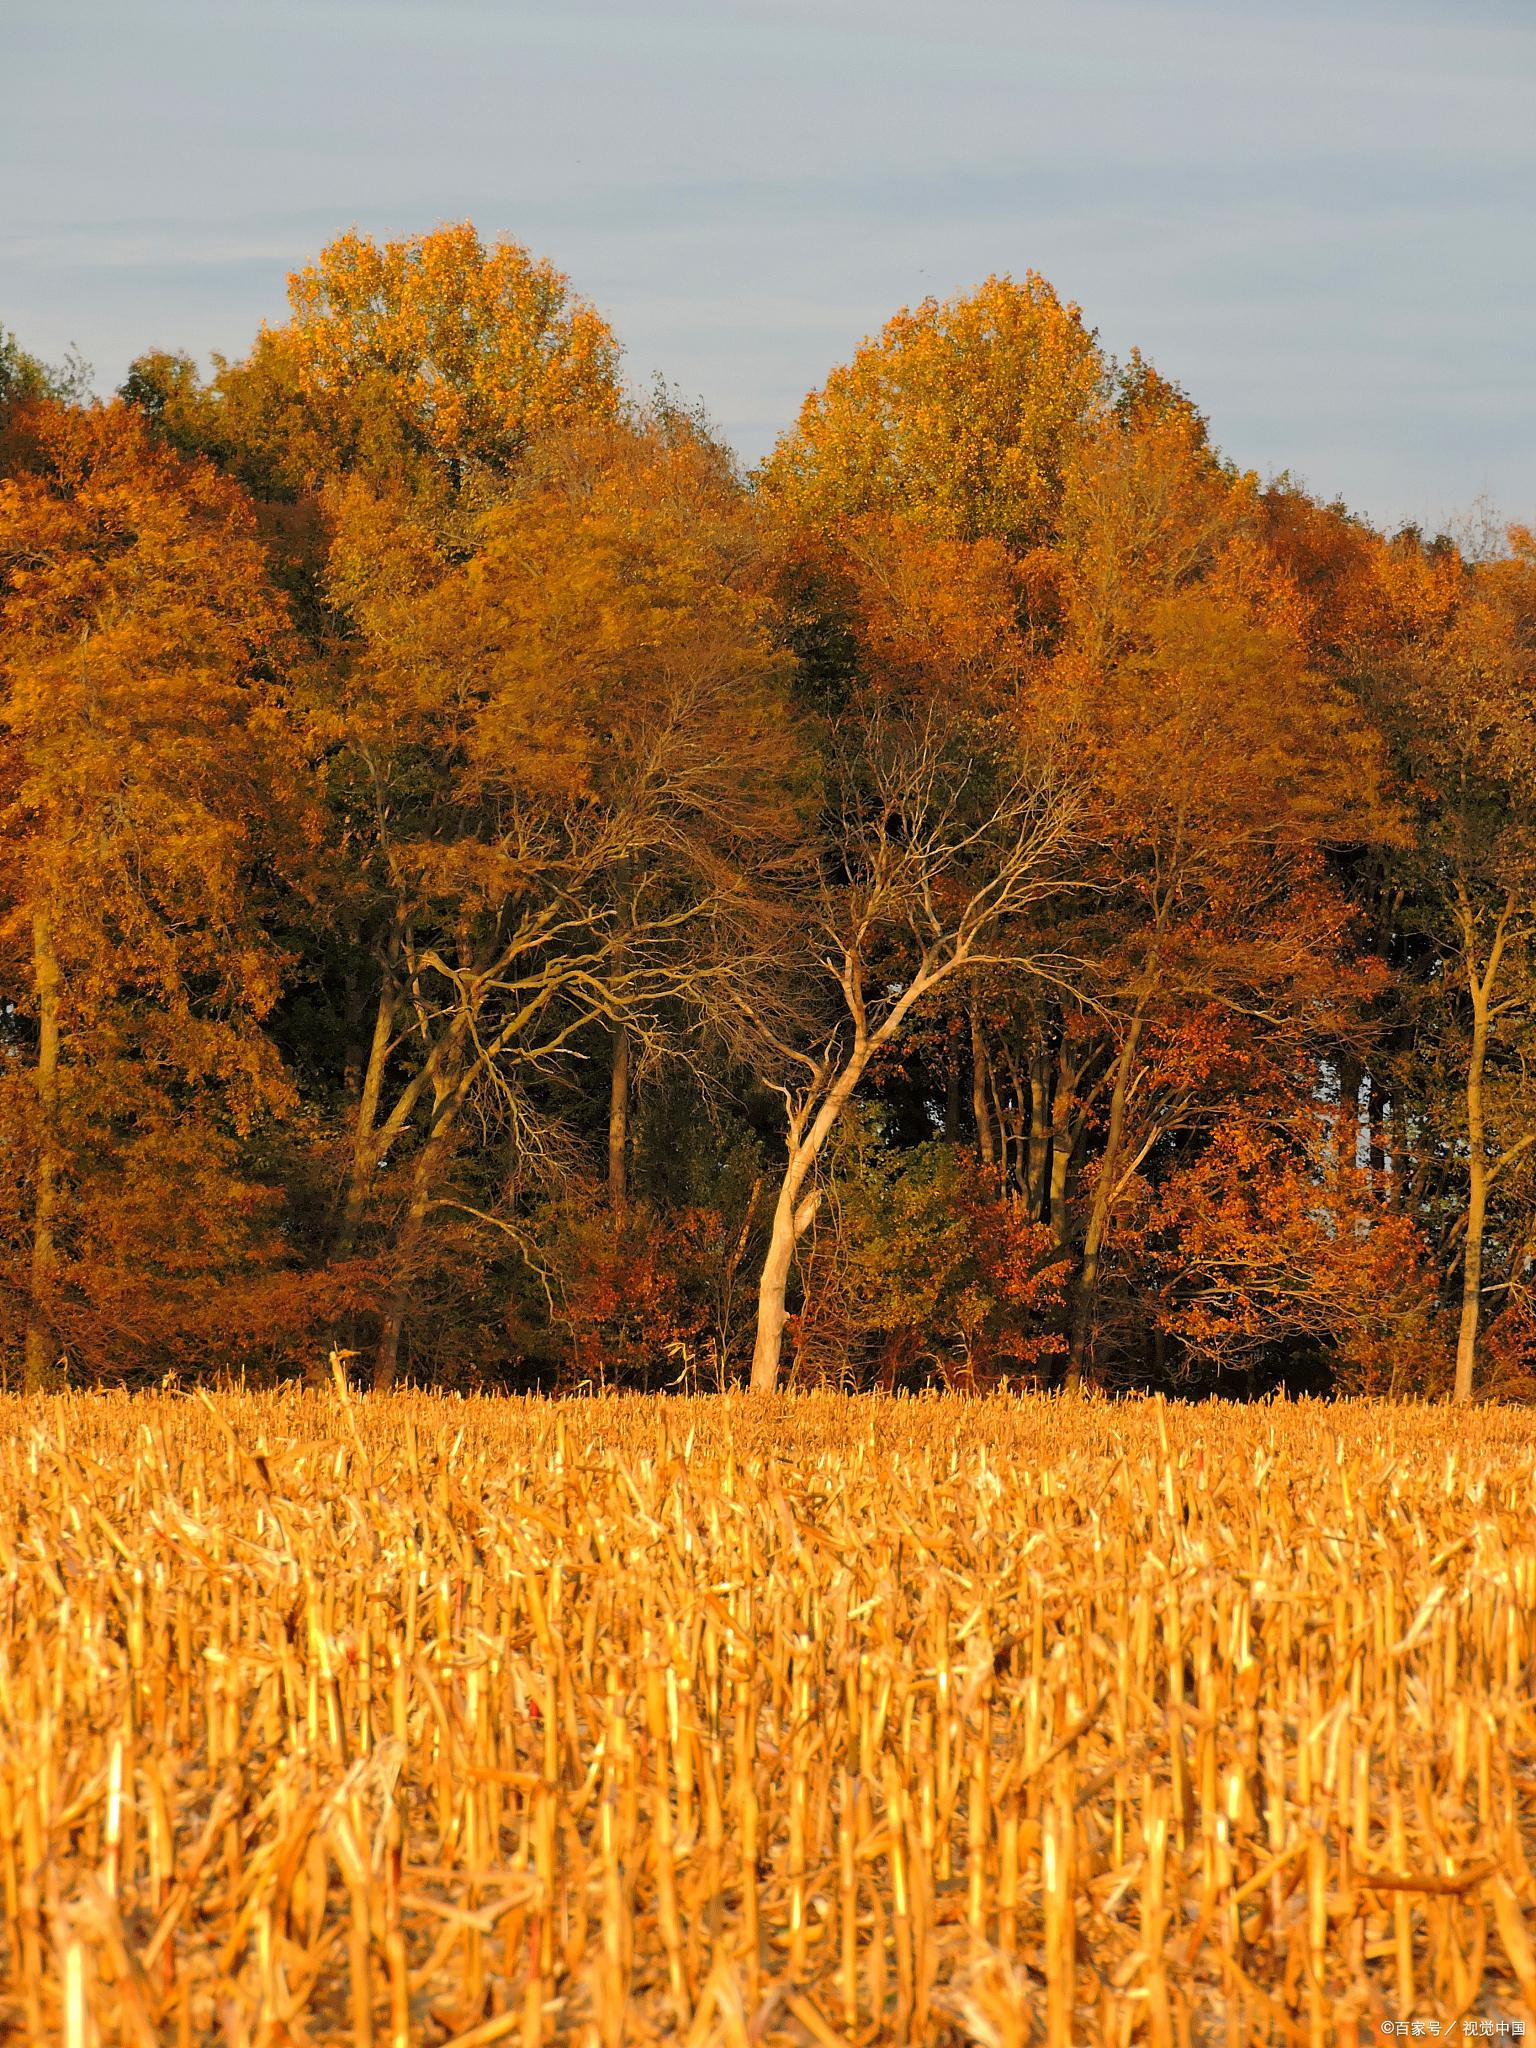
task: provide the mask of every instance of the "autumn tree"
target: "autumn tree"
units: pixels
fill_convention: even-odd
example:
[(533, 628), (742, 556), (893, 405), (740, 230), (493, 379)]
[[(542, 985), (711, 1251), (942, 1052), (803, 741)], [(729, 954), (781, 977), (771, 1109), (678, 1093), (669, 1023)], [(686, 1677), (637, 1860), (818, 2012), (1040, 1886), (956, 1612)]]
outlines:
[(1067, 481), (1061, 543), (1065, 627), (1052, 664), (1067, 686), (1083, 690), (1104, 856), (1094, 917), (1099, 931), (1091, 988), (1110, 1026), (1098, 1148), (1085, 1208), (1071, 1328), (1071, 1376), (1088, 1364), (1098, 1283), (1117, 1203), (1143, 1162), (1176, 1130), (1210, 1115), (1215, 1074), (1243, 1065), (1238, 1040), (1262, 1031), (1321, 1047), (1325, 1027), (1337, 1029), (1348, 985), (1349, 916), (1321, 857), (1329, 843), (1371, 836), (1377, 766), (1371, 735), (1342, 693), (1308, 665), (1290, 587), (1257, 539), (1252, 482), (1225, 474), (1206, 448), (1202, 424), (1184, 405), (1160, 403), (1148, 413), (1114, 417)]
[(261, 332), (247, 358), (232, 363), (218, 357), (212, 385), (203, 386), (189, 358), (160, 350), (134, 364), (122, 394), (147, 413), (174, 443), (214, 455), (265, 496), (302, 495), (349, 475), (436, 500), (451, 499), (480, 480), (504, 478), (568, 426), (615, 418), (620, 408), (617, 344), (609, 327), (551, 264), (506, 238), (487, 245), (468, 222), (384, 243), (353, 231), (341, 236), (289, 280), (290, 318)]
[[(1426, 550), (1413, 535), (1371, 550), (1365, 575), (1355, 579), (1342, 659), (1388, 741), (1410, 832), (1391, 862), (1395, 920), (1409, 942), (1403, 952), (1439, 1050), (1455, 1061), (1460, 1114), (1453, 1118), (1453, 1153), (1465, 1193), (1453, 1235), (1460, 1269), (1454, 1392), (1463, 1401), (1476, 1389), (1480, 1329), (1488, 1287), (1490, 1205), (1501, 1184), (1512, 1184), (1536, 1138), (1536, 1111), (1525, 1078), (1531, 1043), (1536, 896), (1536, 844), (1530, 822), (1536, 791), (1536, 544), (1517, 528), (1504, 555), (1470, 564), (1449, 546)], [(1503, 1217), (1498, 1248), (1502, 1287), (1520, 1284), (1530, 1238), (1526, 1218)], [(1421, 1104), (1422, 1142), (1431, 1140), (1436, 1104)]]
[(1046, 281), (1030, 271), (1021, 282), (995, 275), (975, 291), (943, 303), (930, 299), (898, 313), (804, 401), (796, 427), (783, 438), (764, 468), (764, 484), (797, 520), (830, 529), (871, 516), (909, 520), (935, 537), (955, 540), (998, 539), (1021, 551), (1050, 535), (1064, 467), (1074, 446), (1101, 409), (1108, 391), (1105, 361), (1076, 307), (1062, 302)]
[(1171, 1338), (1186, 1366), (1255, 1379), (1259, 1368), (1327, 1360), (1337, 1383), (1357, 1391), (1402, 1393), (1423, 1383), (1425, 1347), (1432, 1342), (1433, 1278), (1425, 1234), (1412, 1217), (1382, 1208), (1369, 1162), (1358, 1159), (1348, 1104), (1315, 1100), (1305, 1073), (1285, 1089), (1271, 1085), (1218, 1116), (1200, 1144), (1166, 1173), (1142, 1217), (1145, 1310), (1158, 1336)]
[(8, 1076), (6, 1116), (23, 1168), (12, 1190), (29, 1237), (22, 1292), (25, 1378), (35, 1386), (60, 1354), (82, 1350), (104, 1363), (159, 1327), (167, 1290), (185, 1317), (226, 1272), (252, 1271), (263, 1203), (242, 1173), (238, 1139), (290, 1098), (289, 1083), (260, 1027), (278, 995), (280, 962), (260, 927), (260, 890), (296, 817), (278, 792), (295, 759), (277, 671), (286, 633), (241, 494), (202, 465), (187, 465), (160, 449), (122, 406), (74, 412), (55, 404), (36, 425), (41, 461), (0, 487), (0, 612), (3, 616), (4, 931), (10, 998), (29, 1077)]
[[(450, 550), (394, 503), (356, 489), (344, 508), (333, 556), (334, 589), (358, 636), (337, 736), (354, 792), (354, 843), (372, 887), (390, 904), (375, 1025), (357, 1108), (339, 1229), (349, 1247), (381, 1167), (419, 1131), (395, 1262), (408, 1278), (464, 1112), (476, 1103), (525, 1145), (535, 1136), (528, 1077), (589, 1055), (594, 1026), (606, 1025), (611, 1060), (609, 1187), (620, 1198), (630, 1043), (656, 1041), (667, 1004), (707, 1014), (764, 936), (759, 889), (794, 818), (786, 793), (793, 752), (777, 700), (782, 665), (738, 573), (744, 541), (739, 504), (708, 450), (657, 431), (615, 428), (569, 453), (568, 466), (462, 525)], [(403, 1299), (387, 1315), (378, 1371), (393, 1374)]]
[(1021, 1196), (963, 1146), (940, 1140), (892, 1144), (883, 1107), (867, 1104), (851, 1112), (831, 1141), (825, 1198), (801, 1251), (802, 1305), (792, 1321), (795, 1377), (819, 1377), (846, 1385), (886, 1384), (935, 1375), (948, 1385), (974, 1389), (1041, 1368), (1059, 1353), (1062, 1268), (1049, 1230), (1028, 1214)]
[[(291, 280), (291, 318), (262, 332), (245, 361), (221, 364), (206, 387), (188, 360), (161, 352), (136, 362), (123, 393), (170, 446), (203, 450), (258, 491), (275, 553), (294, 585), (312, 648), (305, 675), (311, 728), (326, 760), (330, 866), (317, 891), (317, 917), (298, 937), (309, 968), (299, 1056), (321, 1083), (327, 1038), (346, 1047), (341, 1107), (352, 1127), (330, 1260), (351, 1258), (376, 1167), (399, 1149), (424, 1094), (433, 1105), (435, 1142), (423, 1146), (398, 1232), (397, 1277), (385, 1318), (381, 1372), (393, 1371), (409, 1268), (429, 1210), (432, 1177), (463, 1105), (506, 1048), (480, 1045), (465, 1070), (458, 1044), (497, 998), (519, 1008), (504, 981), (548, 958), (551, 925), (573, 943), (595, 907), (564, 894), (564, 913), (537, 899), (538, 880), (568, 856), (527, 813), (486, 826), (497, 801), (460, 757), (467, 664), (484, 677), (506, 650), (477, 650), (455, 601), (493, 635), (483, 520), (501, 514), (563, 438), (617, 423), (617, 351), (611, 333), (551, 266), (510, 241), (488, 246), (466, 225), (380, 245), (356, 233), (343, 236)], [(475, 960), (500, 986), (456, 982), (435, 942), (446, 929), (462, 941), (485, 910), (498, 857), (527, 916), (499, 946), (478, 935)], [(499, 697), (510, 787), (558, 786), (570, 763), (551, 768), (560, 713), (543, 702), (541, 731), (521, 730), (510, 682)], [(436, 1045), (437, 1010), (419, 978), (441, 965), (448, 977), (451, 1046)], [(404, 1053), (397, 1025), (409, 1005), (423, 1056), (396, 1081)], [(558, 977), (523, 1022), (543, 1013)], [(334, 1005), (337, 1028), (325, 1033), (319, 1019)]]
[(73, 351), (60, 364), (49, 364), (23, 347), (17, 336), (0, 326), (0, 477), (47, 460), (38, 438), (57, 406), (80, 405), (90, 396), (91, 368)]
[(1061, 887), (1077, 813), (1051, 752), (980, 754), (976, 726), (929, 709), (918, 716), (900, 710), (846, 713), (826, 738), (827, 800), (812, 867), (800, 894), (794, 941), (781, 947), (781, 967), (803, 984), (786, 1023), (770, 1018), (746, 995), (742, 1006), (759, 1025), (763, 1060), (785, 1104), (784, 1161), (776, 1189), (760, 1280), (751, 1380), (754, 1391), (772, 1391), (779, 1379), (788, 1285), (796, 1251), (822, 1201), (814, 1171), (873, 1062), (896, 1043), (914, 1015), (955, 977), (989, 963), (1047, 971), (1028, 946), (1026, 913), (1034, 902)]
[[(1309, 664), (1300, 625), (1305, 609), (1265, 545), (1256, 486), (1219, 463), (1193, 405), (1137, 356), (1121, 371), (1104, 362), (1075, 314), (1033, 277), (1022, 288), (996, 279), (969, 298), (902, 315), (815, 395), (763, 473), (766, 493), (799, 528), (824, 536), (843, 573), (802, 580), (822, 605), (821, 635), (799, 626), (801, 644), (831, 657), (834, 699), (876, 674), (887, 691), (911, 688), (925, 640), (950, 698), (980, 708), (1011, 698), (1021, 733), (1049, 705), (1093, 853), (1032, 909), (1032, 948), (1072, 967), (1050, 980), (973, 971), (952, 980), (941, 1028), (949, 1135), (966, 1109), (980, 1162), (999, 1166), (1075, 1268), (1068, 1328), (1071, 1375), (1085, 1371), (1116, 1206), (1177, 1138), (1208, 1123), (1253, 1074), (1262, 1036), (1319, 1050), (1347, 1004), (1350, 914), (1326, 867), (1330, 842), (1370, 834), (1376, 769), (1370, 736), (1345, 695)], [(860, 548), (892, 504), (909, 539), (873, 573)], [(978, 603), (982, 548), (994, 594)], [(976, 535), (964, 575), (953, 553)]]

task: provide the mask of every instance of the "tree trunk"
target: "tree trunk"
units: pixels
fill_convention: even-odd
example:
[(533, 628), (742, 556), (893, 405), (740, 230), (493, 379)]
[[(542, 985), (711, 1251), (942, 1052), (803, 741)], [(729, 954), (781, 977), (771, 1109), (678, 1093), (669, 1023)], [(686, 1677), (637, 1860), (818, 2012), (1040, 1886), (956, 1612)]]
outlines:
[[(802, 1197), (800, 1192), (874, 1056), (895, 1040), (909, 1014), (945, 974), (968, 963), (957, 951), (939, 973), (924, 971), (916, 974), (873, 1034), (867, 1031), (860, 973), (850, 967), (843, 986), (855, 1027), (852, 1048), (843, 1067), (829, 1083), (825, 1067), (818, 1082), (791, 1112), (787, 1142), (787, 1162), (776, 1203), (768, 1248), (759, 1282), (757, 1321), (749, 1385), (754, 1392), (774, 1392), (780, 1369), (787, 1288), (795, 1247), (816, 1213), (820, 1197), (817, 1189)], [(817, 1093), (823, 1085), (826, 1091), (815, 1108)]]
[(1391, 1107), (1380, 1079), (1367, 1076), (1368, 1108), (1367, 1115), (1369, 1143), (1368, 1161), (1369, 1189), (1374, 1199), (1381, 1199), (1385, 1186), (1387, 1169), (1387, 1136)]
[(997, 1148), (988, 1096), (988, 1066), (986, 1049), (977, 1007), (973, 1002), (969, 1010), (972, 1075), (972, 1098), (977, 1134), (979, 1156), (983, 1167), (994, 1167), (997, 1161)]
[(1104, 1245), (1107, 1239), (1123, 1147), (1127, 1104), (1142, 1030), (1143, 1010), (1138, 1004), (1116, 1066), (1105, 1145), (1091, 1203), (1074, 1299), (1066, 1384), (1070, 1391), (1081, 1387), (1093, 1326), (1093, 1316)]
[(1339, 1163), (1346, 1169), (1355, 1169), (1359, 1163), (1362, 1120), (1360, 1099), (1363, 1074), (1362, 1062), (1353, 1054), (1347, 1052), (1339, 1055), (1340, 1105), (1338, 1124), (1338, 1147)]
[(1067, 1191), (1074, 1146), (1072, 1107), (1079, 1072), (1070, 1062), (1064, 1041), (1059, 1055), (1051, 1112), (1048, 1217), (1057, 1246), (1064, 1250), (1068, 1243)]
[(626, 1171), (630, 1081), (630, 1051), (628, 1030), (622, 1020), (615, 1020), (612, 1029), (612, 1049), (608, 1127), (608, 1194), (611, 1207), (616, 1215), (624, 1212), (627, 1196)]
[(791, 1125), (788, 1161), (775, 1206), (767, 1252), (759, 1279), (757, 1318), (749, 1387), (755, 1392), (773, 1392), (777, 1387), (781, 1361), (787, 1287), (796, 1246), (812, 1221), (821, 1200), (817, 1188), (802, 1197), (800, 1192), (879, 1043), (863, 1040), (862, 1033), (856, 1050), (807, 1127), (803, 1120)]
[[(998, 1162), (1002, 1169), (1004, 1185), (1019, 1191), (1024, 1187), (1024, 1165), (1026, 1153), (1026, 1111), (1018, 1074), (1004, 1047), (1001, 1060), (988, 1058), (987, 1092), (994, 1129), (997, 1133)], [(999, 1074), (1000, 1064), (1005, 1069), (1006, 1079)]]
[(1038, 1054), (1030, 1061), (1029, 1078), (1030, 1103), (1027, 1160), (1024, 1173), (1024, 1185), (1028, 1212), (1032, 1220), (1044, 1221), (1047, 1162), (1051, 1135), (1049, 1089), (1049, 1068), (1046, 1054)]
[(372, 1379), (374, 1391), (388, 1391), (398, 1376), (400, 1346), (407, 1307), (416, 1273), (416, 1260), (423, 1238), (437, 1169), (447, 1151), (454, 1117), (452, 1108), (440, 1112), (416, 1159), (409, 1202), (395, 1245), (392, 1283), (384, 1314)]
[(363, 1075), (354, 1125), (352, 1149), (334, 1246), (334, 1255), (338, 1260), (348, 1257), (354, 1248), (379, 1155), (375, 1135), (398, 997), (387, 973), (380, 993), (367, 1062)]
[(948, 1059), (946, 1071), (946, 1088), (943, 1130), (945, 1143), (958, 1144), (960, 1136), (962, 1093), (962, 1082), (959, 1050), (952, 1036), (948, 1043)]
[(796, 1227), (796, 1196), (798, 1183), (787, 1173), (775, 1206), (767, 1251), (759, 1280), (757, 1320), (750, 1379), (751, 1391), (771, 1393), (776, 1389), (780, 1370), (783, 1330), (787, 1318), (786, 1303), (787, 1285), (800, 1232)]
[(1466, 1098), (1469, 1156), (1469, 1197), (1464, 1248), (1462, 1297), (1453, 1396), (1458, 1403), (1470, 1400), (1474, 1389), (1481, 1300), (1482, 1266), (1489, 1178), (1484, 1117), (1484, 1076), (1488, 1041), (1490, 976), (1486, 983), (1473, 982), (1473, 1033), (1466, 1078)]
[(35, 1079), (38, 1099), (39, 1129), (31, 1259), (29, 1311), (24, 1343), (24, 1385), (29, 1392), (41, 1387), (54, 1360), (54, 1300), (57, 1276), (56, 1228), (60, 1172), (57, 1121), (61, 973), (46, 910), (38, 909), (33, 918), (34, 979), (38, 1005), (38, 1049)]

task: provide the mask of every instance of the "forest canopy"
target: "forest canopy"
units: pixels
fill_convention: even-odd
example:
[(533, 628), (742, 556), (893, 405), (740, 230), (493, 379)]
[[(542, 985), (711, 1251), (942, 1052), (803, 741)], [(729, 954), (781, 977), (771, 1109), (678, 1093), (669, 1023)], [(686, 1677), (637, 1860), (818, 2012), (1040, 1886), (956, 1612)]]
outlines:
[(390, 244), (347, 233), (291, 279), (289, 315), (235, 361), (148, 352), (107, 400), (0, 332), (0, 1032), (0, 1356), (9, 1385), (312, 1371), (335, 1348), (374, 1382), (535, 1387), (1047, 1385), (1522, 1395), (1536, 1387), (1536, 1100), (1528, 1075), (1536, 966), (1536, 536), (1516, 526), (1495, 546), (1396, 532), (1224, 460), (1193, 400), (1139, 356), (1113, 361), (1081, 314), (1034, 274), (900, 310), (826, 379), (754, 474), (675, 396), (627, 391), (617, 336), (548, 261), (461, 224)]

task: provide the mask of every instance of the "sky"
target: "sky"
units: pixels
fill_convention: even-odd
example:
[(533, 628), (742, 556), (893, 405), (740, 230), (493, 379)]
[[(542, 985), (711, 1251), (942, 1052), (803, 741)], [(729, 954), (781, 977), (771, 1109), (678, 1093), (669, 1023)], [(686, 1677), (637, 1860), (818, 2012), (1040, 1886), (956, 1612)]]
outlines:
[(1478, 505), (1536, 520), (1536, 0), (649, 0), (5, 0), (0, 19), (0, 322), (50, 360), (74, 345), (108, 390), (147, 346), (242, 355), (261, 320), (283, 317), (286, 276), (347, 226), (390, 237), (465, 218), (551, 257), (616, 326), (637, 387), (664, 373), (751, 462), (792, 422), (802, 396), (901, 305), (967, 290), (992, 272), (1043, 272), (1121, 357), (1135, 344), (1201, 405), (1225, 454), (1264, 476), (1280, 471), (1389, 525), (1457, 523)]

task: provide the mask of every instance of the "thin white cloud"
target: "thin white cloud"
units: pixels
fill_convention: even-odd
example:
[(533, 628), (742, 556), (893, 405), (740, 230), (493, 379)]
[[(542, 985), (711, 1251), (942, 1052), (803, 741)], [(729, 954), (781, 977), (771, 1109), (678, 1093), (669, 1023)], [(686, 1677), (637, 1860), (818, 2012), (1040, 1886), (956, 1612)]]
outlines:
[(9, 228), (0, 235), (0, 316), (47, 352), (75, 340), (110, 382), (146, 343), (235, 352), (283, 305), (284, 275), (344, 224), (397, 233), (466, 215), (546, 249), (616, 322), (640, 381), (656, 368), (699, 395), (749, 456), (759, 454), (811, 384), (900, 303), (969, 285), (992, 269), (1043, 269), (1121, 352), (1137, 341), (1201, 400), (1233, 457), (1260, 470), (1290, 465), (1387, 521), (1491, 494), (1529, 511), (1536, 471), (1536, 398), (1528, 374), (1536, 301), (1532, 206), (1536, 12), (1518, 0), (1072, 0), (575, 0), (269, 0), (259, 9), (187, 0), (52, 0), (9, 27), (0, 134)]

